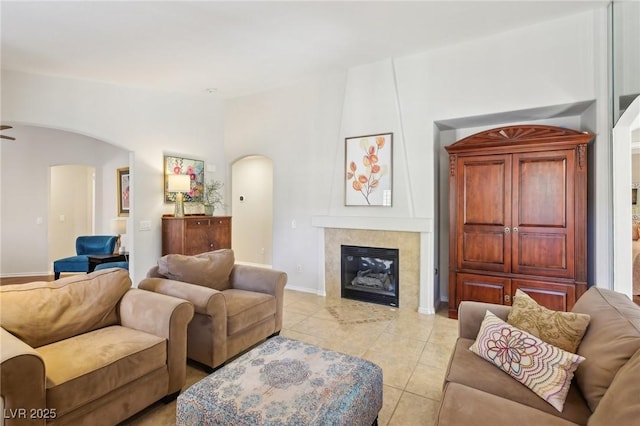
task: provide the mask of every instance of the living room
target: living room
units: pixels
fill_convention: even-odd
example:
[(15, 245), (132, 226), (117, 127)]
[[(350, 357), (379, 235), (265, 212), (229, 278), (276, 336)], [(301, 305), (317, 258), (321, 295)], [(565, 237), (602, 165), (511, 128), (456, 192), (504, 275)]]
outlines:
[[(327, 286), (325, 235), (326, 229), (368, 229), (374, 232), (411, 232), (417, 240), (418, 265), (412, 309), (430, 315), (448, 298), (447, 271), (447, 181), (448, 159), (444, 147), (466, 136), (496, 126), (524, 123), (549, 124), (597, 134), (588, 149), (589, 175), (588, 282), (630, 294), (628, 283), (613, 281), (632, 268), (614, 258), (619, 237), (614, 227), (618, 191), (628, 193), (631, 171), (623, 190), (618, 190), (616, 174), (625, 172), (611, 161), (616, 154), (610, 135), (611, 126), (608, 34), (611, 6), (608, 2), (580, 2), (573, 6), (548, 4), (553, 13), (534, 14), (540, 9), (512, 10), (511, 21), (491, 20), (492, 28), (466, 36), (461, 25), (451, 21), (452, 35), (435, 45), (413, 46), (380, 57), (364, 50), (345, 67), (320, 67), (295, 75), (282, 70), (278, 81), (225, 94), (224, 81), (190, 86), (184, 81), (198, 81), (189, 70), (180, 75), (181, 88), (175, 89), (161, 76), (177, 72), (174, 63), (184, 62), (180, 50), (182, 40), (145, 48), (163, 52), (163, 60), (131, 73), (132, 79), (117, 80), (144, 51), (144, 43), (119, 59), (119, 68), (81, 76), (83, 55), (65, 57), (78, 74), (28, 66), (36, 58), (4, 56), (19, 54), (4, 48), (16, 40), (6, 36), (16, 5), (3, 1), (2, 123), (14, 126), (4, 134), (17, 137), (15, 142), (2, 141), (2, 277), (49, 275), (52, 270), (47, 247), (48, 227), (36, 220), (49, 215), (47, 169), (54, 164), (90, 164), (97, 168), (96, 233), (108, 233), (111, 219), (116, 216), (115, 170), (125, 166), (130, 167), (132, 188), (126, 245), (130, 251), (130, 275), (135, 286), (161, 256), (161, 216), (173, 212), (173, 205), (163, 203), (163, 156), (171, 153), (202, 160), (214, 170), (209, 176), (223, 181), (227, 207), (218, 213), (234, 216), (231, 171), (235, 161), (257, 154), (273, 161), (273, 230), (271, 266), (289, 275), (288, 289), (323, 296), (332, 292)], [(393, 132), (393, 201), (390, 207), (344, 206), (345, 138)], [(419, 27), (421, 6), (398, 6), (398, 16), (390, 5), (348, 6), (346, 16), (371, 13), (372, 27), (384, 29), (385, 15), (417, 18), (393, 23), (393, 31)], [(129, 33), (117, 34), (123, 47), (136, 38), (148, 38), (136, 29), (132, 19)], [(69, 16), (91, 16), (98, 21), (104, 6), (89, 5), (81, 12), (68, 12)], [(627, 73), (625, 93), (640, 93), (640, 82)], [(20, 17), (35, 26), (52, 7)], [(176, 26), (189, 5), (172, 6)], [(459, 16), (469, 22), (477, 9), (459, 9)], [(306, 48), (308, 56), (323, 56), (320, 48), (310, 43)], [(249, 49), (268, 69), (271, 57)], [(87, 28), (78, 24), (68, 37), (80, 37)], [(486, 4), (487, 19), (502, 6)], [(164, 15), (149, 5), (150, 21)], [(80, 5), (63, 4), (55, 17)], [(251, 67), (236, 72), (251, 81)], [(206, 27), (205, 14), (194, 21)], [(284, 32), (282, 38), (293, 40), (296, 34)], [(42, 30), (41, 40), (55, 33)], [(108, 161), (102, 161), (100, 152), (108, 152)], [(93, 68), (100, 68), (100, 60), (94, 58)], [(308, 5), (314, 13), (323, 6)], [(339, 31), (330, 25), (324, 32)], [(188, 66), (196, 70), (201, 61)]]
[[(426, 271), (446, 271), (442, 233), (447, 221), (441, 209), (446, 208), (441, 162), (446, 161), (443, 146), (469, 134), (495, 125), (523, 122), (541, 122), (592, 131), (598, 135), (588, 150), (591, 168), (589, 206), (592, 213), (589, 232), (589, 282), (610, 282), (613, 272), (610, 256), (612, 241), (610, 150), (607, 98), (607, 5), (589, 3), (587, 10), (500, 32), (415, 54), (387, 58), (337, 71), (317, 72), (271, 89), (228, 99), (202, 91), (194, 95), (129, 87), (87, 80), (3, 69), (3, 122), (69, 131), (106, 142), (129, 152), (132, 179), (131, 208), (126, 239), (131, 252), (131, 275), (138, 282), (160, 254), (160, 217), (173, 208), (162, 202), (162, 157), (169, 152), (204, 160), (215, 167), (215, 177), (225, 182), (226, 200), (231, 199), (230, 167), (237, 160), (256, 153), (270, 158), (274, 163), (273, 266), (291, 274), (290, 286), (320, 294), (324, 291), (321, 245), (322, 229), (313, 225), (314, 217), (370, 217), (392, 223), (399, 230), (407, 220), (428, 221), (426, 235), (422, 236), (423, 287), (436, 294), (420, 306), (425, 311), (433, 310), (435, 302), (447, 300), (446, 278)], [(28, 167), (3, 180), (3, 198), (28, 206), (33, 215), (26, 215), (19, 209), (8, 209), (3, 216), (3, 229), (21, 229), (20, 234), (3, 235), (3, 276), (22, 273), (43, 274), (51, 267), (43, 249), (48, 227), (36, 224), (36, 217), (47, 217), (46, 182), (32, 183)], [(342, 178), (344, 138), (380, 132), (394, 132), (393, 206), (381, 208), (345, 207)], [(97, 213), (96, 232), (107, 232), (110, 219), (115, 216), (115, 195), (103, 194), (105, 213)], [(303, 184), (311, 176), (321, 176), (326, 185)], [(40, 195), (24, 201), (26, 185)], [(105, 171), (101, 185), (108, 189), (112, 177)], [(150, 221), (151, 231), (140, 231), (140, 221)], [(74, 162), (73, 157), (57, 160), (60, 164)], [(21, 256), (23, 248), (31, 253), (28, 260)], [(4, 155), (3, 162), (12, 163), (10, 155)], [(17, 187), (9, 183), (28, 182)]]

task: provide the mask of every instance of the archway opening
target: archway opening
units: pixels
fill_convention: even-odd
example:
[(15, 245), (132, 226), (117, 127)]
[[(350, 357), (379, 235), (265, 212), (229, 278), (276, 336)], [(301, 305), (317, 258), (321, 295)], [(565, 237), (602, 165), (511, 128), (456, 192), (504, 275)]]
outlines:
[(258, 155), (244, 157), (232, 164), (231, 191), (231, 205), (233, 217), (232, 239), (235, 257), (238, 262), (268, 266), (272, 265), (273, 257), (273, 163), (271, 159)]
[(50, 167), (49, 206), (49, 234), (48, 238), (49, 254), (49, 264), (58, 259), (75, 255), (75, 241), (77, 236), (84, 235), (91, 235), (95, 233), (95, 168), (82, 165), (60, 165)]

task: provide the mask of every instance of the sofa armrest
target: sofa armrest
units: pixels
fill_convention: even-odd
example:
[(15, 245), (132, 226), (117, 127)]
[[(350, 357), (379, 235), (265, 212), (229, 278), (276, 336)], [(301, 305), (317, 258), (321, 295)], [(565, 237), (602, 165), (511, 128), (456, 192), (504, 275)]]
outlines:
[(280, 331), (282, 327), (284, 291), (287, 281), (287, 273), (280, 271), (266, 268), (247, 265), (235, 264), (231, 272), (230, 281), (231, 287), (235, 289), (264, 293), (272, 295), (276, 298), (276, 319), (275, 332)]
[(282, 294), (287, 281), (287, 274), (281, 271), (256, 266), (237, 264), (232, 268), (230, 279), (231, 287), (235, 289), (264, 293), (278, 297), (279, 294)]
[(167, 394), (179, 391), (185, 383), (186, 375), (186, 361), (187, 327), (194, 314), (194, 308), (191, 303), (182, 299), (138, 289), (130, 289), (122, 298), (120, 304), (120, 315), (121, 325), (156, 335), (167, 339), (167, 366), (169, 374), (169, 386)]
[(45, 384), (46, 378), (44, 361), (35, 349), (31, 347), (4, 329), (0, 327), (0, 394), (3, 399), (3, 409), (4, 425), (8, 426), (19, 425), (26, 425), (45, 424), (44, 417), (34, 419), (30, 417), (31, 410), (46, 408), (46, 395)]
[(147, 273), (146, 277), (149, 278), (166, 278), (161, 274), (159, 272), (159, 267), (156, 265), (154, 265)]
[(458, 307), (459, 331), (459, 337), (474, 339), (476, 338), (487, 310), (489, 310), (497, 316), (505, 321), (511, 308), (510, 306), (506, 305), (491, 304), (487, 303), (470, 301), (462, 301)]

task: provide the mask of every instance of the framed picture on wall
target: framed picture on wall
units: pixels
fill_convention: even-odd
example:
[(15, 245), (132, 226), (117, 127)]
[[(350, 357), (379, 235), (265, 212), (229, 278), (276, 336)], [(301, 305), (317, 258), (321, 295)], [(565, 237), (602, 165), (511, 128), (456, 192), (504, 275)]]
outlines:
[(637, 193), (638, 189), (636, 188), (632, 188), (632, 205), (636, 205), (637, 203)]
[(392, 167), (393, 133), (385, 133), (345, 138), (345, 206), (377, 206), (392, 207)]
[(168, 192), (168, 176), (172, 174), (178, 174), (189, 175), (190, 179), (190, 191), (183, 194), (184, 198), (184, 202), (202, 202), (204, 190), (204, 161), (173, 156), (165, 155), (164, 158), (164, 199), (165, 203), (175, 202), (176, 192)]
[(129, 167), (117, 168), (117, 202), (118, 216), (125, 217), (129, 217), (130, 207), (130, 176)]

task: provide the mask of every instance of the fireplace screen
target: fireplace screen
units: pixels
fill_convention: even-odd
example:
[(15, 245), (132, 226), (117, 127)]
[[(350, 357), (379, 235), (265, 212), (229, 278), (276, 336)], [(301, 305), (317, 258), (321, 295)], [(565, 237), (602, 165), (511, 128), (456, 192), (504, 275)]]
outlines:
[(341, 268), (342, 272), (341, 287), (341, 297), (393, 306), (397, 307), (399, 303), (398, 274), (398, 249), (351, 246), (342, 245), (341, 250), (342, 257)]

